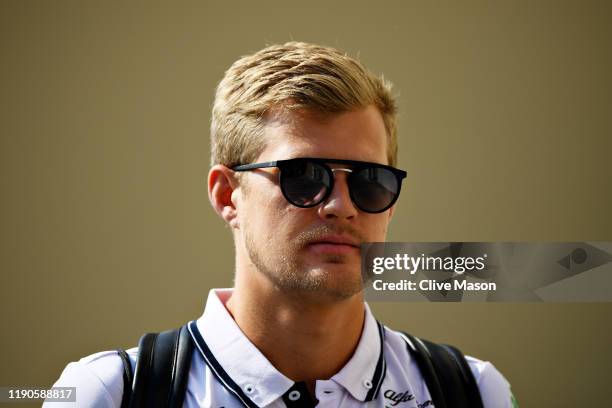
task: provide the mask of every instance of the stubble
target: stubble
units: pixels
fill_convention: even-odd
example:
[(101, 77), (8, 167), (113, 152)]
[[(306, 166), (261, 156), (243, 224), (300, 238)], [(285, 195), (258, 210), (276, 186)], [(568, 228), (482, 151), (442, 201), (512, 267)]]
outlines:
[[(311, 243), (329, 234), (348, 235), (352, 237), (358, 242), (364, 242), (363, 237), (353, 228), (349, 226), (339, 227), (321, 226), (315, 229), (299, 233), (291, 242), (284, 242), (282, 248), (269, 248), (264, 252), (261, 246), (265, 245), (269, 246), (274, 244), (271, 239), (265, 240), (255, 240), (248, 231), (245, 231), (245, 242), (247, 253), (255, 267), (277, 287), (286, 293), (310, 295), (315, 294), (338, 300), (342, 300), (350, 297), (363, 290), (363, 283), (360, 271), (341, 271), (342, 278), (333, 275), (339, 272), (333, 270), (332, 264), (346, 264), (346, 268), (353, 267), (348, 264), (348, 256), (340, 254), (334, 254), (322, 255), (321, 264), (317, 267), (312, 267), (298, 255)], [(262, 253), (270, 253), (271, 257), (265, 258)], [(330, 265), (329, 269), (325, 265)]]

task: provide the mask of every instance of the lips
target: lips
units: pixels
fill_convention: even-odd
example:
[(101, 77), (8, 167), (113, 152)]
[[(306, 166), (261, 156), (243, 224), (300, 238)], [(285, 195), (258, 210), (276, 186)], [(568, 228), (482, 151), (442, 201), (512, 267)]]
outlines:
[(330, 235), (326, 236), (320, 237), (308, 244), (308, 248), (313, 251), (319, 253), (331, 253), (344, 254), (353, 253), (360, 250), (359, 243), (354, 239), (350, 237), (337, 235)]
[(317, 239), (309, 244), (324, 244), (341, 245), (345, 245), (353, 247), (359, 248), (359, 243), (355, 240), (350, 237), (343, 236), (337, 235), (328, 235)]

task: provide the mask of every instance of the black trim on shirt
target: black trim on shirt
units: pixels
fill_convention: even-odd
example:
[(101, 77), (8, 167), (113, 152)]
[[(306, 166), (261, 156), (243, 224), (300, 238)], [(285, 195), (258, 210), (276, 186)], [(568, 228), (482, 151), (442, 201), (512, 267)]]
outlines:
[(229, 376), (216, 359), (201, 335), (197, 327), (196, 321), (192, 321), (188, 324), (188, 328), (196, 345), (210, 369), (219, 381), (223, 384), (226, 389), (237, 397), (239, 401), (241, 401), (245, 407), (252, 408), (258, 408), (258, 407)]
[(380, 339), (380, 348), (379, 357), (371, 383), (372, 383), (372, 387), (369, 391), (366, 396), (365, 401), (371, 401), (376, 398), (381, 387), (384, 379), (386, 375), (386, 362), (384, 356), (384, 327), (381, 323), (377, 321)]

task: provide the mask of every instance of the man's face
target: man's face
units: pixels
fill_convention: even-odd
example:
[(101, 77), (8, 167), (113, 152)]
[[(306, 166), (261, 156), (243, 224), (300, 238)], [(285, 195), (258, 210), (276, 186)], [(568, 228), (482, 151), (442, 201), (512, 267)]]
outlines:
[[(350, 198), (345, 171), (336, 171), (333, 190), (327, 200), (313, 208), (299, 208), (286, 201), (279, 186), (278, 168), (252, 170), (244, 173), (237, 212), (239, 225), (236, 244), (241, 246), (239, 250), (255, 268), (281, 290), (328, 300), (345, 299), (359, 292), (362, 288), (359, 244), (365, 242), (384, 241), (392, 209), (378, 214), (366, 213), (356, 208)], [(255, 162), (260, 162), (305, 157), (357, 160), (387, 164), (387, 136), (382, 116), (373, 105), (365, 109), (323, 117), (306, 111), (294, 112), (269, 118), (265, 131), (266, 147)], [(343, 167), (329, 163), (332, 168)]]

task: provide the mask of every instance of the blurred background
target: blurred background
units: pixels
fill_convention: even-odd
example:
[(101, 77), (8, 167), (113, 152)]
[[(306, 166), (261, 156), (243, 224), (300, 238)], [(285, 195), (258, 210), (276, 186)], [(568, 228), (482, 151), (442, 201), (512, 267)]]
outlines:
[[(211, 209), (205, 188), (209, 161), (209, 124), (214, 88), (232, 62), (267, 45), (296, 40), (332, 45), (360, 59), (369, 69), (390, 79), (399, 98), (399, 166), (409, 172), (388, 237), (389, 241), (612, 241), (612, 163), (612, 4), (602, 1), (427, 2), (423, 1), (367, 2), (110, 2), (1, 0), (0, 4), (0, 292), (2, 320), (0, 386), (51, 386), (67, 363), (101, 350), (135, 347), (141, 334), (176, 327), (200, 316), (209, 289), (233, 285), (233, 249), (229, 231)], [(467, 353), (493, 362), (509, 380), (521, 407), (608, 406), (612, 359), (612, 304), (492, 304), (372, 303), (377, 318), (391, 327), (458, 346)]]

